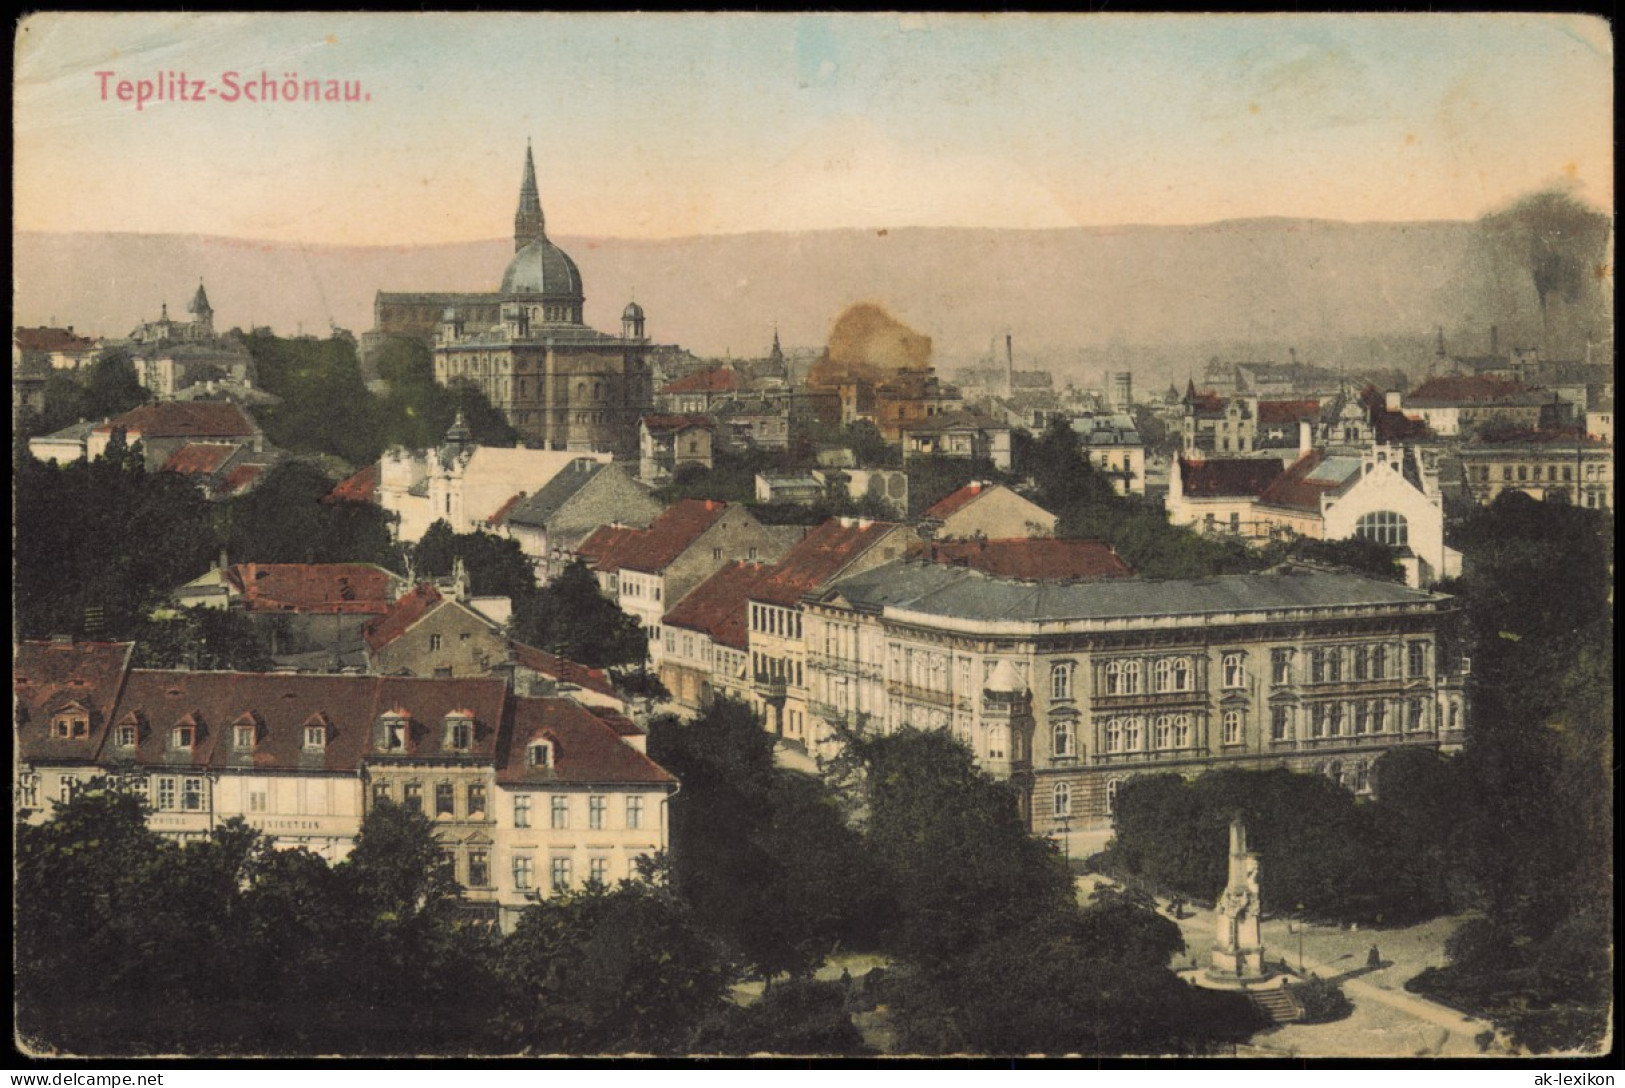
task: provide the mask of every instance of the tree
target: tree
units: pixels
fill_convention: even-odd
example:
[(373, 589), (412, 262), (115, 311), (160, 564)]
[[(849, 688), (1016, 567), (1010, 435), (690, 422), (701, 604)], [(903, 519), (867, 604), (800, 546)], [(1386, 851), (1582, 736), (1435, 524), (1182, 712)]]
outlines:
[(685, 904), (665, 890), (645, 883), (624, 882), (613, 891), (592, 885), (583, 891), (554, 896), (528, 907), (501, 951), (501, 974), (517, 997), (507, 1011), (512, 1041), (529, 1053), (600, 1054), (634, 1052), (662, 1054), (686, 1053), (697, 1027), (720, 1008), (732, 975), (719, 947), (702, 930)]
[(145, 473), (137, 447), (131, 450), (116, 433), (105, 455), (95, 461), (53, 466), (31, 460), (20, 466), (15, 478), (16, 621), (24, 637), (88, 633), (87, 612), (100, 615), (97, 638), (129, 638), (145, 621), (145, 617), (175, 589), (205, 570), (219, 549), (210, 507), (194, 486), (173, 473)]
[(141, 385), (128, 349), (112, 346), (102, 351), (91, 365), (85, 385), (84, 418), (91, 419), (114, 418), (151, 400), (151, 393)]
[(595, 575), (579, 560), (567, 567), (559, 577), (538, 591), (516, 601), (512, 625), (515, 639), (593, 668), (605, 668), (618, 665), (639, 665), (647, 659), (647, 638), (640, 624), (599, 591)]
[(481, 532), (455, 534), (447, 522), (441, 519), (433, 523), (413, 551), (413, 567), (418, 577), (442, 577), (452, 574), (457, 558), (462, 560), (474, 595), (505, 596), (516, 602), (534, 593), (536, 589), (532, 568), (516, 541)]
[(693, 1053), (735, 1055), (757, 1054), (827, 1056), (862, 1056), (872, 1054), (846, 1008), (847, 995), (838, 983), (799, 979), (767, 988), (760, 999), (748, 1005), (731, 1005), (702, 1027), (692, 1046)]
[(887, 736), (847, 738), (862, 769), (858, 787), (865, 816), (865, 836), (897, 914), (885, 939), (887, 948), (930, 970), (990, 940), (1008, 918), (1040, 915), (1072, 904), (1072, 881), (1054, 847), (1028, 834), (1009, 788), (977, 769), (970, 751), (948, 734), (906, 728)]
[(252, 672), (269, 672), (274, 663), (262, 643), (253, 621), (244, 613), (194, 606), (169, 619), (145, 619), (133, 632), (136, 648), (131, 666), (139, 668), (179, 668)]
[(220, 518), (226, 546), (233, 560), (242, 563), (373, 563), (392, 566), (397, 560), (383, 509), (370, 503), (322, 502), (336, 482), (317, 467), (304, 460), (288, 460), (272, 468), (252, 491), (221, 504)]

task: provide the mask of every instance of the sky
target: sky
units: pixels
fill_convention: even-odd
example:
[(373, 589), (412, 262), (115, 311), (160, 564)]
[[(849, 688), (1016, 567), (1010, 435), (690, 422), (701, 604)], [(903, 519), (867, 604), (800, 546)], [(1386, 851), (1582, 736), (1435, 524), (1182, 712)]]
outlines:
[[(44, 13), (27, 18), (14, 37), (14, 229), (209, 234), (310, 244), (419, 245), (508, 235), (527, 139), (533, 144), (550, 233), (578, 237), (666, 238), (755, 231), (922, 226), (1024, 228), (1197, 223), (1266, 216), (1367, 220), (1474, 219), (1536, 189), (1560, 184), (1601, 209), (1613, 207), (1612, 39), (1607, 23), (1591, 17), (1499, 14), (1217, 16), (845, 15), (173, 14)], [(248, 102), (263, 73), (280, 88), (292, 78), (340, 101)], [(177, 87), (203, 99), (136, 102), (140, 81)]]

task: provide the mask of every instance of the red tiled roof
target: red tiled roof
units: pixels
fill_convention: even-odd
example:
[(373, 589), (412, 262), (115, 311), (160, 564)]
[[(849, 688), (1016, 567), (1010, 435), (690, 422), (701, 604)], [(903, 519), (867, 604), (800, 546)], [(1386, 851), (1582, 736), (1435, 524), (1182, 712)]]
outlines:
[(836, 576), (859, 557), (899, 527), (896, 523), (839, 517), (828, 519), (797, 542), (754, 588), (750, 594), (750, 599), (788, 606), (796, 604), (802, 595)]
[(618, 693), (603, 670), (591, 668), (541, 649), (515, 641), (509, 644), (519, 666), (566, 683), (575, 685), (583, 689), (618, 698)]
[(1320, 496), (1335, 491), (1343, 486), (1344, 481), (1316, 481), (1307, 478), (1325, 461), (1325, 451), (1316, 449), (1309, 452), (1288, 468), (1261, 493), (1260, 502), (1270, 505), (1318, 513), (1321, 509)]
[(87, 351), (94, 346), (93, 341), (75, 334), (71, 329), (48, 327), (17, 327), (14, 332), (14, 342), (22, 351), (64, 351), (68, 352)]
[(175, 472), (185, 475), (206, 475), (214, 473), (238, 450), (242, 448), (240, 444), (196, 442), (186, 444), (176, 451), (162, 466), (163, 470)]
[(1530, 392), (1519, 381), (1488, 376), (1449, 375), (1430, 379), (1410, 392), (1404, 399), (1407, 405), (1425, 404), (1445, 404), (1467, 402), (1490, 402)]
[(1131, 577), (1134, 573), (1131, 567), (1117, 555), (1109, 544), (1096, 540), (1008, 538), (970, 541), (938, 542), (918, 549), (934, 562), (966, 566), (992, 575), (1032, 580), (1066, 580)]
[[(669, 507), (644, 530), (629, 530), (613, 540), (610, 547), (598, 554), (595, 564), (602, 571), (629, 569), (647, 572), (661, 572), (727, 511), (728, 504), (717, 500), (683, 499)], [(599, 536), (600, 529), (587, 542), (592, 543)], [(585, 543), (579, 553), (587, 555)]]
[[(497, 754), (496, 782), (507, 785), (562, 783), (578, 784), (672, 786), (677, 782), (671, 774), (621, 739), (619, 732), (599, 716), (571, 700), (559, 698), (515, 698), (511, 730), (504, 734), (502, 748)], [(547, 739), (553, 745), (553, 764), (548, 767), (533, 767), (528, 764), (526, 748), (536, 739)]]
[(576, 555), (590, 566), (598, 567), (602, 560), (613, 553), (623, 540), (639, 530), (624, 526), (602, 525), (587, 536), (576, 548)]
[(1283, 472), (1281, 462), (1273, 459), (1239, 459), (1191, 461), (1179, 458), (1183, 493), (1188, 497), (1199, 498), (1237, 497), (1257, 497)]
[(395, 586), (403, 580), (383, 568), (367, 564), (251, 564), (234, 565), (227, 570), (228, 580), (241, 594), (250, 612), (275, 612), (337, 614), (367, 613), (381, 615), (389, 611)]
[(663, 617), (662, 624), (701, 632), (709, 635), (715, 643), (741, 650), (748, 648), (748, 603), (756, 586), (770, 575), (773, 569), (763, 564), (735, 561), (721, 568), (689, 592)]
[(509, 498), (487, 519), (486, 523), (494, 527), (498, 527), (502, 525), (513, 510), (527, 495), (523, 492), (519, 492)]
[(924, 512), (923, 517), (928, 519), (942, 520), (961, 509), (997, 485), (990, 485), (979, 481), (975, 481), (964, 486), (940, 500)]
[(251, 437), (258, 432), (253, 422), (237, 404), (230, 402), (205, 402), (161, 401), (140, 406), (97, 427), (97, 433), (111, 433), (114, 428), (122, 427), (132, 434), (147, 438), (226, 437)]
[(1258, 424), (1283, 424), (1318, 419), (1321, 407), (1319, 401), (1314, 399), (1304, 400), (1260, 401), (1258, 405)]
[(216, 492), (222, 495), (231, 495), (246, 490), (263, 474), (266, 466), (257, 464), (238, 465), (226, 474)]
[(379, 469), (376, 462), (367, 466), (341, 482), (327, 495), (320, 501), (327, 505), (338, 502), (355, 502), (370, 503), (375, 501), (377, 487), (379, 479)]
[(399, 598), (384, 615), (367, 623), (363, 629), (363, 638), (370, 650), (377, 652), (402, 635), (444, 601), (442, 597), (432, 584), (424, 583)]
[[(115, 721), (133, 720), (141, 727), (133, 757), (137, 765), (339, 771), (354, 771), (363, 759), (393, 754), (407, 758), (465, 758), (493, 760), (498, 750), (506, 703), (506, 683), (500, 678), (425, 679), (404, 677), (264, 674), (170, 670), (132, 670), (115, 712)], [(375, 726), (380, 715), (400, 708), (410, 717), (405, 750), (389, 754), (379, 750)], [(445, 751), (444, 718), (459, 711), (471, 711), (476, 722), (470, 752)], [(236, 748), (231, 728), (246, 716), (258, 726), (253, 749)], [(191, 751), (171, 747), (171, 732), (177, 724), (195, 724), (200, 732)], [(304, 748), (304, 728), (308, 723), (326, 726), (326, 743), (319, 751)]]
[(688, 414), (690, 415), (652, 415), (642, 417), (642, 425), (652, 433), (668, 433), (697, 428), (714, 430), (715, 425), (709, 418), (703, 415)]
[(620, 737), (638, 737), (646, 735), (646, 730), (619, 712), (609, 708), (582, 704), (584, 709), (604, 723)]
[(742, 386), (739, 377), (731, 368), (717, 367), (694, 373), (666, 384), (659, 392), (663, 394), (675, 394), (701, 392), (734, 392)]
[[(19, 645), (14, 660), (13, 682), (19, 753), (22, 760), (93, 759), (108, 724), (128, 670), (134, 643), (29, 641)], [(50, 716), (76, 702), (88, 711), (88, 737), (57, 739), (51, 736)]]

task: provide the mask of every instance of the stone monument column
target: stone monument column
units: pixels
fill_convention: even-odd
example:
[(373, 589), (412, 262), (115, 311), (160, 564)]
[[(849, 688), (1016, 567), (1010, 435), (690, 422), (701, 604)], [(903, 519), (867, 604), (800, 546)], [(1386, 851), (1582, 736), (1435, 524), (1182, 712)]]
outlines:
[(1259, 885), (1260, 866), (1258, 854), (1248, 851), (1245, 824), (1239, 815), (1231, 820), (1227, 885), (1220, 898), (1216, 913), (1216, 939), (1207, 973), (1210, 979), (1219, 982), (1245, 983), (1259, 981), (1268, 976), (1261, 937), (1259, 912), (1261, 904)]

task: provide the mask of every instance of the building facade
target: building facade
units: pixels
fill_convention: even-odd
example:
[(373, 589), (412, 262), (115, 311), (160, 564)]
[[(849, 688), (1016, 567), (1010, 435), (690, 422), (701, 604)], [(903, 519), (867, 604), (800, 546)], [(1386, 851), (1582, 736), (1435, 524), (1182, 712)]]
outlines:
[(1370, 767), (1383, 752), (1402, 744), (1451, 749), (1462, 742), (1466, 714), (1456, 667), (1438, 657), (1439, 635), (1451, 609), (1445, 596), (1347, 574), (1287, 570), (1183, 582), (1036, 583), (995, 578), (966, 569), (906, 560), (839, 581), (805, 600), (806, 669), (815, 751), (832, 752), (834, 724), (889, 733), (904, 726), (951, 730), (991, 774), (1013, 781), (1034, 833), (1072, 836), (1074, 846), (1104, 839), (1120, 783), (1137, 774), (1280, 766), (1328, 775), (1357, 793), (1370, 791)]

